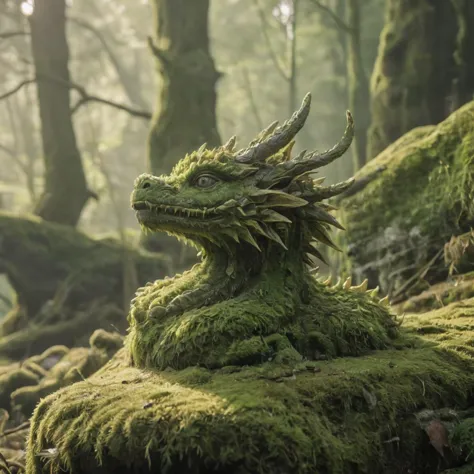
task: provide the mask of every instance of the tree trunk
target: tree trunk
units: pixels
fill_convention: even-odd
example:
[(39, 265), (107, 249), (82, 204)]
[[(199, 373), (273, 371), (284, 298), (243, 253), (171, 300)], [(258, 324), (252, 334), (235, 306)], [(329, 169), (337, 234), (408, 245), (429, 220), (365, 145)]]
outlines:
[(161, 88), (150, 134), (148, 155), (150, 171), (155, 174), (168, 173), (176, 162), (186, 154), (198, 148), (204, 143), (211, 147), (217, 146), (221, 143), (216, 124), (216, 83), (219, 77), (209, 51), (208, 20), (209, 0), (154, 0), (155, 32), (153, 51), (156, 58), (161, 79)]
[(65, 0), (35, 0), (34, 12), (30, 18), (32, 52), (37, 80), (37, 89), (41, 122), (41, 128), (45, 166), (45, 184), (43, 193), (36, 207), (35, 213), (49, 221), (76, 226), (83, 208), (90, 194), (88, 191), (80, 154), (77, 147), (70, 110), (69, 84), (70, 78), (68, 66), (69, 52), (65, 31)]
[(368, 157), (372, 158), (409, 130), (419, 126), (438, 123), (445, 119), (452, 111), (473, 98), (474, 88), (474, 33), (466, 26), (474, 23), (474, 4), (469, 0), (387, 0), (386, 25), (382, 31), (379, 52), (374, 69), (371, 86), (371, 98), (372, 124), (369, 132)]
[(370, 114), (369, 107), (370, 97), (368, 80), (365, 73), (362, 57), (361, 46), (361, 20), (360, 13), (361, 5), (359, 0), (349, 0), (347, 5), (348, 15), (348, 25), (350, 28), (350, 32), (348, 36), (348, 54), (347, 61), (348, 71), (349, 107), (355, 118), (356, 130), (354, 140), (354, 147), (352, 148), (354, 173), (366, 163), (367, 134), (370, 123)]
[(290, 117), (297, 108), (297, 103), (298, 99), (297, 94), (297, 38), (298, 14), (299, 0), (293, 0), (292, 5), (292, 17), (288, 32), (289, 38), (289, 76), (288, 80), (289, 84), (289, 115)]

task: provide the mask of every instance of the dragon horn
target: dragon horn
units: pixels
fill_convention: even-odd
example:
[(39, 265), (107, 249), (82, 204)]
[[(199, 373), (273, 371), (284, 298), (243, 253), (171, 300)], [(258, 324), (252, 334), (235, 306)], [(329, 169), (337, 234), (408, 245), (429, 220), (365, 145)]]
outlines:
[(308, 116), (311, 102), (311, 95), (309, 92), (304, 98), (300, 109), (294, 113), (292, 117), (281, 126), (275, 129), (273, 133), (267, 138), (263, 139), (254, 145), (238, 153), (235, 160), (241, 163), (249, 163), (259, 161), (263, 161), (277, 152), (284, 147), (289, 144), (303, 126)]
[(301, 158), (287, 161), (277, 165), (276, 168), (284, 172), (285, 176), (290, 176), (294, 177), (299, 176), (303, 173), (325, 166), (329, 164), (344, 154), (351, 144), (354, 134), (354, 122), (351, 113), (347, 110), (346, 115), (347, 122), (344, 134), (340, 141), (332, 148), (322, 153), (312, 152)]

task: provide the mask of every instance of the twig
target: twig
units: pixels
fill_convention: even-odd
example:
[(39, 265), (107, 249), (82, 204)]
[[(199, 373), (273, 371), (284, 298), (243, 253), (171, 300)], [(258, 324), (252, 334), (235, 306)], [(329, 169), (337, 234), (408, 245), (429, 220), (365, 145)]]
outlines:
[(74, 114), (80, 107), (88, 102), (95, 102), (99, 103), (124, 111), (133, 116), (149, 120), (152, 118), (152, 113), (148, 111), (139, 110), (119, 103), (86, 93), (83, 93), (81, 99), (73, 106), (71, 110), (71, 114)]
[[(129, 73), (110, 46), (103, 32), (84, 19), (72, 16), (67, 16), (69, 21), (90, 32), (97, 38), (108, 56), (114, 68), (131, 103), (141, 107), (146, 108), (146, 103), (142, 96), (140, 91), (136, 87), (136, 82), (133, 77)], [(107, 36), (111, 36), (110, 32)]]
[(29, 32), (23, 31), (10, 31), (12, 32), (8, 32), (0, 33), (0, 39), (8, 39), (17, 36), (29, 36), (30, 34)]
[(264, 36), (270, 56), (276, 68), (285, 80), (289, 82), (290, 78), (286, 69), (273, 49), (272, 43), (270, 37), (268, 33), (268, 23), (266, 19), (265, 14), (258, 0), (253, 0), (258, 12), (259, 17), (262, 25), (262, 32)]
[(31, 79), (26, 79), (20, 83), (13, 89), (6, 93), (0, 96), (0, 101), (5, 99), (15, 94), (25, 86), (29, 84), (37, 82), (39, 80), (46, 80), (55, 82), (76, 91), (80, 94), (81, 98), (71, 109), (71, 114), (73, 114), (83, 105), (88, 102), (98, 102), (126, 112), (133, 116), (150, 120), (152, 116), (151, 112), (136, 109), (120, 103), (116, 102), (97, 96), (89, 94), (84, 87), (74, 83), (65, 81), (59, 78), (42, 75)]
[(13, 89), (7, 92), (2, 95), (0, 95), (0, 101), (6, 99), (11, 96), (15, 94), (27, 85), (31, 84), (36, 82), (36, 79), (25, 79), (14, 87)]
[(9, 435), (25, 429), (30, 427), (30, 423), (31, 422), (27, 421), (14, 428), (8, 429), (10, 430), (5, 430), (4, 432), (0, 434), (0, 438), (9, 436)]
[(396, 298), (400, 296), (405, 290), (407, 290), (414, 281), (420, 278), (423, 278), (424, 276), (435, 262), (442, 254), (445, 248), (441, 248), (431, 260), (414, 275), (401, 286), (395, 293), (391, 299), (395, 302)]
[(351, 34), (353, 33), (353, 29), (347, 24), (334, 12), (328, 7), (320, 2), (319, 0), (310, 0), (313, 5), (324, 12), (331, 17), (331, 19), (335, 22), (338, 27), (347, 33)]

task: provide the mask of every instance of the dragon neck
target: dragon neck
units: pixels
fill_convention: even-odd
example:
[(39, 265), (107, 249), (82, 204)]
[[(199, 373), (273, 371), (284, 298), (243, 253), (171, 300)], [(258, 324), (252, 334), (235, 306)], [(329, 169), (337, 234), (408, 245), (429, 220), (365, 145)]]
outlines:
[(194, 242), (202, 249), (203, 265), (207, 270), (208, 274), (217, 279), (224, 278), (239, 281), (246, 281), (264, 276), (267, 273), (273, 273), (277, 272), (284, 273), (289, 270), (295, 275), (300, 274), (301, 276), (307, 272), (304, 262), (304, 257), (301, 227), (297, 222), (290, 227), (284, 240), (286, 250), (281, 244), (260, 236), (255, 239), (260, 249), (246, 242), (239, 243), (227, 240), (219, 245), (212, 243), (205, 239)]

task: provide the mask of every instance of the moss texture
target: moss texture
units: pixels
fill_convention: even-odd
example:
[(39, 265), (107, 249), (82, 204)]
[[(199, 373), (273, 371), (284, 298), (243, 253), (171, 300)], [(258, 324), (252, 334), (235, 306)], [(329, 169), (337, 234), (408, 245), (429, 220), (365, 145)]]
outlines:
[(2, 237), (2, 245), (0, 249), (0, 272), (6, 274), (17, 295), (15, 306), (2, 321), (0, 327), (0, 356), (18, 358), (41, 353), (52, 345), (62, 344), (68, 346), (86, 344), (93, 331), (99, 328), (110, 329), (112, 324), (122, 330), (126, 329), (126, 317), (124, 309), (124, 299), (128, 300), (136, 286), (157, 277), (164, 276), (170, 267), (165, 257), (142, 252), (130, 246), (126, 247), (116, 240), (108, 239), (94, 239), (69, 227), (46, 222), (36, 217), (21, 217), (6, 213), (0, 213), (0, 233)]
[(60, 388), (81, 380), (91, 375), (104, 365), (123, 345), (123, 339), (118, 333), (109, 333), (103, 330), (95, 330), (90, 339), (90, 347), (69, 349), (64, 346), (53, 346), (40, 355), (31, 357), (20, 363), (0, 367), (0, 408), (19, 413), (26, 418), (30, 417), (39, 400)]
[[(319, 243), (335, 247), (327, 232), (330, 225), (340, 227), (323, 201), (351, 187), (352, 180), (327, 187), (307, 174), (341, 156), (349, 146), (355, 129), (349, 113), (345, 133), (338, 144), (324, 153), (304, 153), (291, 158), (293, 138), (307, 120), (311, 98), (308, 94), (297, 112), (280, 127), (269, 126), (244, 151), (234, 151), (235, 137), (219, 149), (205, 150), (205, 146), (182, 159), (167, 177), (143, 175), (136, 180), (131, 200), (141, 226), (150, 231), (164, 230), (194, 243), (201, 250), (202, 262), (184, 274), (148, 284), (137, 291), (129, 313), (130, 330), (125, 348), (91, 378), (62, 389), (40, 401), (32, 418), (27, 457), (27, 474), (70, 472), (80, 474), (183, 473), (275, 474), (329, 472), (336, 474), (430, 472), (440, 464), (417, 412), (447, 407), (462, 409), (469, 406), (474, 385), (473, 331), (468, 326), (474, 322), (474, 300), (465, 300), (462, 315), (458, 306), (433, 315), (446, 321), (444, 332), (432, 331), (423, 341), (416, 333), (426, 322), (418, 319), (400, 333), (399, 323), (374, 290), (367, 290), (367, 282), (352, 287), (350, 278), (331, 287), (330, 281), (319, 282), (310, 271), (314, 256), (320, 257)], [(454, 316), (465, 321), (465, 327), (449, 327)]]
[(469, 231), (474, 219), (474, 166), (474, 101), (459, 109), (437, 127), (428, 126), (412, 130), (394, 143), (356, 174), (356, 182), (374, 176), (359, 192), (345, 198), (342, 202), (343, 210), (340, 217), (347, 230), (340, 238), (349, 249), (350, 259), (344, 259), (344, 266), (359, 278), (368, 277), (371, 285), (380, 285), (384, 292), (394, 292), (425, 266), (439, 253), (439, 258), (424, 276), (429, 283), (439, 281), (447, 277), (447, 269), (442, 260), (443, 245), (454, 235)]
[(474, 22), (474, 9), (469, 1), (459, 0), (387, 0), (386, 5), (385, 25), (381, 34), (378, 54), (371, 80), (371, 102), (372, 122), (368, 137), (368, 159), (373, 158), (405, 133), (416, 127), (437, 124), (446, 118), (450, 112), (473, 99), (474, 87), (474, 77), (469, 59), (473, 35), (465, 26)]
[[(60, 472), (60, 467), (76, 473), (110, 473), (120, 466), (121, 472), (190, 473), (358, 473), (403, 473), (410, 469), (420, 473), (432, 473), (442, 460), (413, 416), (420, 410), (443, 407), (462, 408), (471, 403), (474, 386), (474, 298), (425, 315), (408, 318), (403, 338), (410, 348), (380, 351), (357, 358), (348, 357), (325, 361), (278, 363), (273, 361), (250, 367), (227, 367), (213, 371), (202, 367), (156, 372), (127, 367), (127, 353), (122, 351), (106, 366), (89, 379), (57, 392), (40, 402), (32, 420), (31, 441), (28, 453), (28, 473)], [(57, 456), (46, 464), (36, 453), (52, 447), (57, 448)], [(422, 339), (414, 336), (432, 324), (442, 326), (443, 332), (429, 332)], [(459, 434), (468, 432), (459, 425)], [(463, 442), (454, 441), (462, 450)]]
[[(392, 315), (366, 293), (323, 285), (312, 278), (300, 288), (300, 280), (285, 277), (280, 272), (268, 275), (249, 290), (230, 300), (220, 302), (214, 305), (190, 310), (178, 316), (146, 317), (147, 312), (170, 294), (170, 298), (176, 294), (177, 288), (185, 292), (187, 281), (191, 284), (199, 278), (199, 268), (180, 277), (166, 281), (168, 286), (151, 285), (140, 292), (133, 307), (131, 329), (127, 343), (136, 364), (162, 369), (170, 367), (178, 369), (197, 364), (210, 368), (259, 363), (270, 358), (281, 357), (281, 352), (290, 353), (294, 351), (296, 358), (311, 358), (359, 355), (369, 350), (390, 347), (397, 334), (397, 327)], [(301, 291), (307, 291), (305, 304), (301, 300)]]

